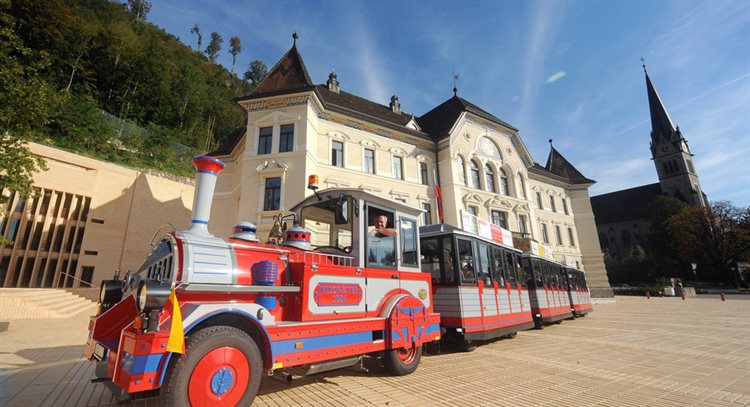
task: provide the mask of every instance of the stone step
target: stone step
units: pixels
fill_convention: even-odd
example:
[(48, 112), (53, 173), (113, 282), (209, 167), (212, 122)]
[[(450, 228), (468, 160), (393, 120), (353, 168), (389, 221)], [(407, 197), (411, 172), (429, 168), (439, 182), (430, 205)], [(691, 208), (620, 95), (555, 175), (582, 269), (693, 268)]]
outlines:
[(34, 319), (49, 318), (68, 318), (83, 313), (91, 313), (95, 312), (97, 304), (94, 302), (61, 289), (4, 288), (0, 290), (0, 320)]

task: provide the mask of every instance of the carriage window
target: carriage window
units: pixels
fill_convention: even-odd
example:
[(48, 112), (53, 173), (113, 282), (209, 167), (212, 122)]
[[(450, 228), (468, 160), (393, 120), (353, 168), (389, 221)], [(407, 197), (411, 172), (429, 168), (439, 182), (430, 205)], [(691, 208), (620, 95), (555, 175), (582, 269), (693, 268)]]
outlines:
[[(334, 249), (330, 254), (336, 254), (343, 255), (351, 251), (352, 239), (352, 223), (341, 224), (337, 224), (335, 220), (335, 215), (337, 199), (329, 199), (303, 208), (301, 212), (301, 222), (303, 227), (311, 231), (311, 244), (315, 249), (326, 250)], [(351, 212), (347, 218), (351, 220)]]
[(524, 262), (523, 265), (519, 262), (519, 256), (515, 255), (518, 273), (521, 278), (519, 278), (519, 283), (524, 289), (531, 284), (532, 280), (532, 276), (530, 267), (528, 267), (528, 263)]
[(430, 272), (433, 284), (442, 284), (441, 271), (441, 259), (439, 247), (439, 241), (436, 239), (422, 239), (420, 243), (421, 261), (421, 270), (424, 272)]
[(485, 244), (481, 243), (478, 245), (479, 255), (479, 272), (478, 274), (479, 280), (484, 282), (485, 286), (489, 286), (492, 284), (491, 275), (490, 258), (489, 251), (490, 247)]
[(474, 261), (471, 241), (460, 239), (458, 239), (458, 246), (459, 262), (461, 274), (461, 279), (462, 283), (474, 283), (476, 282), (474, 270)]
[(456, 262), (455, 260), (456, 258), (453, 245), (453, 241), (451, 237), (444, 237), (442, 240), (442, 265), (444, 280), (444, 284), (454, 284), (458, 281), (456, 275)]
[(498, 248), (494, 247), (492, 249), (492, 256), (494, 268), (493, 272), (493, 276), (494, 280), (498, 282), (498, 286), (502, 288), (506, 288), (507, 274), (507, 269), (504, 262), (504, 251)]
[(506, 252), (506, 264), (508, 276), (508, 281), (512, 288), (517, 288), (517, 283), (518, 273), (516, 265), (515, 256), (512, 252)]
[(399, 232), (401, 241), (402, 257), (401, 262), (403, 266), (418, 267), (417, 256), (417, 227), (415, 221), (400, 217), (400, 230)]
[(541, 263), (537, 260), (532, 260), (534, 279), (535, 288), (542, 289), (546, 286), (543, 280), (543, 271)]

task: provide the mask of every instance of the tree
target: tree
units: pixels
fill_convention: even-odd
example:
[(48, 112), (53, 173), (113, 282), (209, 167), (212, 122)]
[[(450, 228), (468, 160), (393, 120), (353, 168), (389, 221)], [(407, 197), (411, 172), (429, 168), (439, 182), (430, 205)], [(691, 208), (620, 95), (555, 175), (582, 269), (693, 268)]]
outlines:
[(231, 72), (234, 73), (234, 69), (236, 60), (236, 56), (242, 51), (242, 48), (240, 38), (236, 36), (232, 36), (230, 39), (230, 52), (232, 55), (232, 65)]
[(205, 51), (209, 58), (211, 62), (215, 62), (216, 59), (222, 47), (223, 40), (221, 36), (218, 32), (211, 32), (211, 40)]
[(651, 205), (649, 209), (649, 229), (647, 237), (648, 257), (651, 270), (655, 278), (664, 277), (673, 277), (679, 275), (683, 277), (693, 277), (691, 276), (681, 275), (686, 271), (687, 263), (681, 262), (676, 253), (675, 238), (668, 228), (668, 222), (669, 218), (677, 214), (688, 205), (676, 198), (662, 195), (657, 197)]
[[(38, 171), (46, 169), (46, 163), (39, 157), (33, 155), (28, 148), (26, 141), (14, 137), (6, 133), (0, 135), (0, 157), (4, 157), (0, 162), (0, 218), (5, 217), (5, 205), (10, 198), (2, 193), (3, 189), (15, 192), (24, 197), (29, 196), (33, 194), (33, 174)], [(0, 235), (0, 246), (10, 244), (13, 242)]]
[(197, 49), (200, 50), (202, 45), (202, 36), (199, 25), (197, 23), (191, 28), (190, 32), (193, 34), (197, 34)]
[(267, 75), (268, 73), (266, 65), (260, 60), (255, 60), (250, 63), (248, 70), (244, 73), (243, 78), (252, 85), (253, 88), (257, 86)]
[(738, 277), (732, 269), (733, 263), (750, 258), (750, 231), (747, 220), (750, 216), (750, 207), (744, 209), (736, 207), (726, 200), (712, 203), (706, 207), (687, 207), (668, 219), (667, 228), (675, 238), (676, 252), (679, 258), (687, 263), (698, 263), (698, 270), (702, 278), (738, 285)]
[(128, 5), (129, 11), (133, 14), (138, 18), (145, 21), (146, 16), (151, 8), (151, 3), (147, 0), (128, 0)]

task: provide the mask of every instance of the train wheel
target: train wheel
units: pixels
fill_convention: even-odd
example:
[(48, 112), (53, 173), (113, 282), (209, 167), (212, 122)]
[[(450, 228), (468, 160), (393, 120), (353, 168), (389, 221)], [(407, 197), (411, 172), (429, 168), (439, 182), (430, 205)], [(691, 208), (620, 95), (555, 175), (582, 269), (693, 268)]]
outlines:
[(227, 326), (214, 326), (203, 329), (192, 335), (187, 339), (185, 356), (178, 359), (167, 375), (161, 391), (162, 404), (166, 406), (229, 406), (240, 405), (247, 406), (251, 404), (260, 386), (262, 375), (262, 359), (256, 343), (244, 332), (236, 328)]
[(413, 346), (409, 349), (400, 348), (386, 351), (383, 357), (383, 364), (388, 371), (394, 375), (400, 376), (409, 374), (415, 371), (419, 364), (421, 358), (422, 350), (422, 346)]
[(466, 352), (471, 352), (475, 350), (477, 346), (477, 342), (473, 340), (464, 339), (460, 340), (459, 344), (461, 351)]

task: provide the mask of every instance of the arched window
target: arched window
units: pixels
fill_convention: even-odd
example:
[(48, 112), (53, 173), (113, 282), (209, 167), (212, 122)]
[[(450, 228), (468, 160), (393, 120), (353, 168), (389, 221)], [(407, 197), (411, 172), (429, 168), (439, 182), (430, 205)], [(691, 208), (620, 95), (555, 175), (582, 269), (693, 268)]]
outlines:
[(508, 187), (508, 178), (506, 172), (502, 169), (499, 170), (500, 184), (500, 194), (504, 195), (508, 195), (509, 188)]
[(471, 179), (472, 183), (471, 185), (473, 188), (480, 189), (480, 172), (479, 167), (475, 161), (471, 159), (470, 163), (471, 169)]
[(457, 161), (459, 177), (459, 181), (464, 184), (466, 184), (466, 169), (465, 162), (462, 156), (458, 155), (460, 156), (457, 156)]
[(496, 187), (495, 182), (494, 173), (491, 166), (488, 164), (484, 167), (486, 168), (485, 175), (486, 190), (490, 192), (495, 193), (496, 191)]

